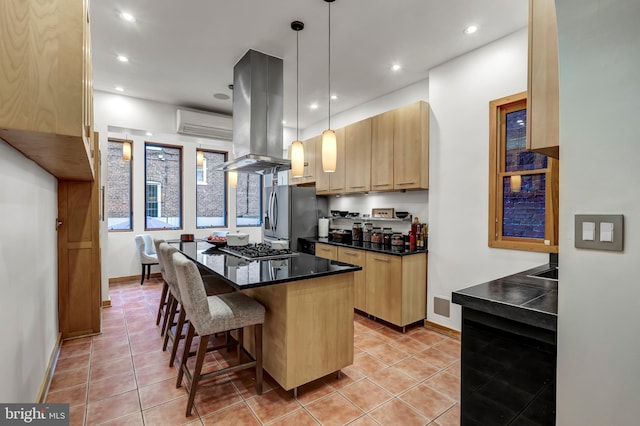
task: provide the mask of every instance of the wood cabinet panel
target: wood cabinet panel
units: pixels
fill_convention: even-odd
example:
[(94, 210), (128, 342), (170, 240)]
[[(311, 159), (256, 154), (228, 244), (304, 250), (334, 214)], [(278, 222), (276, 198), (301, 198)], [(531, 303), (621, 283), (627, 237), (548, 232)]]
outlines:
[(366, 119), (345, 127), (345, 158), (346, 162), (345, 177), (345, 192), (349, 193), (356, 192), (365, 192), (370, 190), (371, 176), (371, 155), (372, 119)]
[(319, 243), (315, 243), (315, 256), (327, 259), (334, 260), (338, 260), (337, 247), (332, 245)]
[(559, 159), (559, 87), (557, 22), (554, 0), (529, 0), (529, 21), (528, 80), (527, 119), (527, 149)]
[(0, 8), (0, 62), (4, 65), (0, 77), (0, 137), (55, 176), (62, 179), (93, 180), (91, 137), (93, 122), (93, 113), (90, 47), (87, 1), (57, 0), (45, 2), (26, 2), (19, 0), (6, 0)]
[(393, 156), (394, 148), (394, 118), (395, 114), (392, 110), (373, 117), (372, 122), (371, 155), (371, 191), (393, 190), (394, 166)]
[(361, 270), (354, 273), (354, 307), (359, 310), (367, 312), (366, 305), (366, 290), (367, 292), (365, 271), (366, 269), (366, 252), (362, 250), (351, 249), (344, 247), (338, 247), (337, 256), (338, 261), (360, 266), (364, 269)]
[(402, 259), (402, 304), (401, 325), (409, 324), (426, 318), (427, 288), (427, 254), (421, 255), (404, 256)]
[(366, 271), (367, 291), (366, 300), (367, 312), (372, 315), (395, 324), (401, 324), (402, 316), (402, 259), (397, 256), (387, 255), (371, 252), (366, 252)]
[(421, 101), (394, 110), (394, 152), (393, 156), (394, 162), (394, 189), (398, 190), (407, 189), (428, 189), (429, 155), (429, 108), (427, 103)]

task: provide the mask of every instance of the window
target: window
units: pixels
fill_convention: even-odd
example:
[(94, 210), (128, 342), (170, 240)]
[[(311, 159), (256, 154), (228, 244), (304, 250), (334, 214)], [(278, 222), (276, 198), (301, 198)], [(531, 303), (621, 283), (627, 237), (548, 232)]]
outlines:
[(526, 92), (490, 102), (490, 155), (489, 246), (493, 247), (546, 252), (557, 252), (558, 195), (558, 164), (556, 159), (526, 150), (526, 129), (527, 123)]
[(262, 222), (262, 176), (257, 174), (238, 173), (238, 180), (236, 190), (236, 222), (237, 226), (261, 226)]
[(221, 171), (214, 171), (216, 166), (225, 162), (227, 157), (225, 152), (199, 150), (203, 153), (203, 162), (202, 166), (196, 166), (196, 228), (226, 227), (226, 207), (227, 203), (226, 198), (226, 173)]
[(107, 214), (107, 225), (109, 231), (132, 231), (132, 162), (130, 155), (128, 160), (125, 159), (125, 153), (131, 153), (132, 143), (131, 141), (108, 139), (107, 166), (107, 179), (106, 192)]
[(149, 230), (156, 229), (182, 229), (182, 149), (178, 147), (149, 143), (145, 143), (145, 229)]

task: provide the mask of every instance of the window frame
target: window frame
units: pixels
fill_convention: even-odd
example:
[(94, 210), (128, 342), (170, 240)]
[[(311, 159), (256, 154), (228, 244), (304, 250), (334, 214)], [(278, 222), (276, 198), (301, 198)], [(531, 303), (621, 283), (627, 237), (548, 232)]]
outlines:
[[(212, 229), (227, 228), (229, 223), (229, 201), (230, 197), (228, 183), (228, 174), (223, 171), (224, 179), (224, 211), (224, 221), (223, 225), (217, 226), (198, 226), (198, 186), (203, 185), (207, 185), (207, 158), (203, 156), (203, 166), (202, 166), (204, 181), (198, 181), (198, 175), (197, 156), (196, 158), (196, 186), (195, 190), (196, 200), (195, 217), (196, 229)], [(197, 155), (197, 151), (201, 151), (204, 153), (220, 154), (224, 155), (223, 163), (228, 160), (229, 155), (228, 151), (198, 148), (196, 151), (196, 157)]]
[[(507, 172), (503, 170), (505, 155), (503, 147), (505, 142), (506, 125), (503, 118), (505, 112), (522, 109), (519, 104), (523, 103), (526, 109), (527, 91), (494, 100), (490, 102), (489, 178), (489, 204), (488, 247), (552, 253), (558, 253), (558, 233), (559, 165), (557, 159), (547, 156), (547, 169), (524, 170), (515, 172)], [(545, 173), (545, 239), (540, 239), (517, 237), (504, 237), (502, 224), (504, 199), (503, 178), (514, 175), (528, 175)]]
[[(185, 195), (184, 180), (184, 147), (180, 145), (175, 145), (162, 143), (158, 143), (149, 141), (144, 141), (144, 174), (143, 178), (144, 188), (144, 229), (149, 232), (158, 231), (183, 230), (185, 221), (184, 214), (184, 199)], [(147, 225), (147, 217), (146, 213), (147, 209), (147, 187), (148, 183), (157, 183), (154, 181), (148, 181), (147, 178), (148, 173), (147, 160), (147, 149), (149, 146), (162, 148), (178, 149), (180, 157), (178, 172), (180, 195), (179, 199), (180, 201), (180, 225), (176, 227), (150, 228)], [(160, 213), (161, 207), (159, 204), (158, 209)], [(161, 189), (161, 183), (157, 186)]]
[[(131, 147), (131, 157), (129, 161), (129, 169), (130, 173), (129, 180), (129, 203), (130, 229), (110, 229), (108, 224), (109, 220), (109, 210), (108, 206), (103, 206), (106, 210), (107, 232), (134, 232), (134, 159), (134, 144), (133, 140), (109, 137), (106, 143), (113, 142), (124, 144), (125, 143), (129, 143)], [(107, 171), (107, 184), (109, 183), (109, 168)], [(109, 160), (107, 155), (107, 164)]]

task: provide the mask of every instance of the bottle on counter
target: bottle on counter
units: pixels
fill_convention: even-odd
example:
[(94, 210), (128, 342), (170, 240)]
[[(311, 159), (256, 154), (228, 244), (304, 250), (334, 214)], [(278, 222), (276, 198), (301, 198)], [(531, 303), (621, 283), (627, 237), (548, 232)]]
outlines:
[(412, 250), (416, 250), (416, 235), (413, 231), (410, 231), (410, 242), (409, 249)]
[(370, 242), (371, 240), (371, 236), (373, 228), (373, 226), (371, 222), (365, 222), (363, 228), (363, 242)]
[(382, 235), (383, 243), (386, 247), (391, 245), (391, 240), (393, 233), (392, 228), (383, 228), (382, 231)]
[(370, 242), (376, 244), (381, 244), (383, 239), (382, 230), (378, 227), (374, 227), (372, 230), (371, 234), (371, 238)]
[(403, 247), (404, 245), (404, 239), (401, 233), (396, 232), (392, 234), (391, 239), (391, 245), (394, 246), (399, 247)]
[(362, 222), (354, 222), (352, 228), (352, 240), (355, 242), (362, 242), (363, 236), (363, 229), (361, 223)]

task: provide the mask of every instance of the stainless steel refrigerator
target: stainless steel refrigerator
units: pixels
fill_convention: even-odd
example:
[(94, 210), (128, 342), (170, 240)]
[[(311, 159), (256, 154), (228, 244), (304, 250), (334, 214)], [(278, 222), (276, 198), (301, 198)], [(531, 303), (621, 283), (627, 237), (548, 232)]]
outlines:
[(326, 197), (316, 196), (315, 188), (280, 185), (276, 186), (265, 186), (264, 205), (263, 238), (265, 242), (273, 240), (287, 240), (291, 249), (298, 252), (298, 238), (305, 237), (316, 237), (318, 229), (318, 219), (328, 215), (328, 203)]

